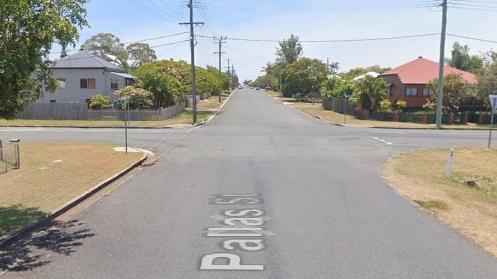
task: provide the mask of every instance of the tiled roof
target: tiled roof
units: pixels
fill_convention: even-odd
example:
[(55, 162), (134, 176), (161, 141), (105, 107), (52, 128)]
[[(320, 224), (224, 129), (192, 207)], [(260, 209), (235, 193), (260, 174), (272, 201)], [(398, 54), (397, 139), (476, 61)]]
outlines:
[(116, 72), (126, 72), (122, 68), (103, 59), (84, 50), (82, 50), (72, 55), (70, 55), (55, 61), (52, 68), (57, 69), (77, 68), (80, 69), (82, 68), (87, 69), (107, 69)]
[[(393, 69), (384, 73), (379, 76), (394, 75), (398, 75), (403, 84), (427, 84), (433, 80), (438, 79), (439, 75), (439, 63), (426, 59), (420, 56), (419, 58)], [(459, 75), (468, 82), (473, 84), (477, 83), (477, 76), (471, 73), (459, 70), (449, 66), (445, 65), (445, 75), (453, 74), (457, 74)]]

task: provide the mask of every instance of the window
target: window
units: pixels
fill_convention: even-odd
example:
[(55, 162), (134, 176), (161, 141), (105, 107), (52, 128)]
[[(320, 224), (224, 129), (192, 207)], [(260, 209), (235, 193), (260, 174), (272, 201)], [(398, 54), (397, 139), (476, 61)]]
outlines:
[(127, 79), (125, 80), (126, 88), (128, 86), (132, 86), (134, 84), (134, 80), (132, 79)]
[(58, 88), (62, 88), (62, 89), (66, 88), (66, 79), (64, 78), (59, 78), (57, 79), (58, 87)]
[(56, 100), (50, 100), (50, 103), (56, 103)]
[(423, 90), (423, 96), (425, 97), (429, 97), (431, 95), (431, 91), (429, 87), (424, 87)]
[(83, 89), (96, 89), (96, 80), (94, 79), (80, 79), (80, 88)]
[(414, 97), (418, 96), (418, 88), (416, 87), (406, 87), (405, 95), (409, 97)]
[(113, 90), (117, 90), (119, 89), (119, 85), (117, 80), (115, 79), (111, 79), (110, 84), (110, 89)]

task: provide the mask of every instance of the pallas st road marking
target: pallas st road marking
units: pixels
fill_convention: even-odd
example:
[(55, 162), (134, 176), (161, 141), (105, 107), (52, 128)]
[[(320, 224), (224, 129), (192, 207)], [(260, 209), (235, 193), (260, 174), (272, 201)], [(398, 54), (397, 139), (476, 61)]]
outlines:
[(221, 251), (216, 251), (202, 256), (200, 263), (200, 270), (205, 271), (263, 271), (265, 267), (263, 263), (244, 263), (241, 253), (255, 253), (263, 251), (266, 247), (265, 238), (274, 235), (266, 230), (266, 222), (270, 220), (261, 208), (263, 204), (263, 200), (260, 194), (215, 194), (210, 200), (209, 204), (220, 209), (220, 213), (211, 217), (221, 223), (221, 227), (209, 227), (205, 229), (204, 236), (208, 238), (219, 239)]

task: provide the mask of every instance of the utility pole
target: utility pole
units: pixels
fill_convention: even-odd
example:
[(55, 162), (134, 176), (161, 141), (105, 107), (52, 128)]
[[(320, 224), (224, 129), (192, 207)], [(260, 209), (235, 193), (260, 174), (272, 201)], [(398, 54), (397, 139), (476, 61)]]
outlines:
[[(219, 84), (220, 88), (219, 97), (219, 102), (220, 104), (222, 100), (221, 99), (222, 89), (221, 80), (222, 62), (222, 54), (225, 54), (225, 52), (222, 52), (222, 45), (225, 41), (228, 38), (225, 36), (221, 36), (218, 40), (218, 45), (219, 49), (218, 52), (214, 52), (215, 54), (219, 54)], [(218, 39), (215, 36), (214, 40)]]
[(191, 69), (192, 81), (192, 104), (193, 120), (193, 124), (197, 124), (197, 107), (196, 86), (196, 82), (195, 59), (195, 36), (194, 27), (199, 25), (203, 25), (205, 22), (194, 22), (193, 9), (193, 0), (189, 0), (189, 4), (187, 6), (190, 12), (190, 21), (186, 23), (180, 23), (180, 25), (189, 25), (190, 29), (190, 36), (191, 58), (191, 65), (192, 71)]
[(232, 80), (231, 73), (230, 60), (228, 57), (228, 63), (227, 72), (230, 79), (231, 80)]
[(231, 76), (233, 85), (233, 90), (234, 90), (236, 86), (235, 83), (235, 68), (233, 64), (232, 66), (232, 72)]
[(442, 6), (443, 10), (442, 21), (442, 27), (440, 47), (439, 73), (439, 77), (438, 92), (437, 101), (436, 124), (437, 129), (441, 129), (442, 121), (443, 109), (442, 111), (443, 103), (444, 82), (445, 72), (444, 74), (445, 61), (445, 44), (446, 38), (447, 18), (448, 2), (447, 0), (443, 0)]

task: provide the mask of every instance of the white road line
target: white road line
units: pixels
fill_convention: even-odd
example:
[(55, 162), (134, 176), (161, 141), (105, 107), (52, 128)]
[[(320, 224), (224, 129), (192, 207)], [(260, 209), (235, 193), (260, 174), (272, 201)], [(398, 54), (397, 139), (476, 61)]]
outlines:
[(373, 139), (386, 144), (389, 145), (393, 145), (393, 143), (384, 139), (378, 138), (380, 137), (372, 137), (372, 139)]

